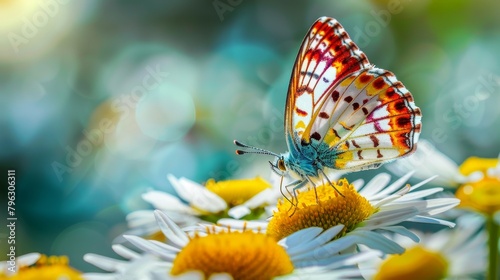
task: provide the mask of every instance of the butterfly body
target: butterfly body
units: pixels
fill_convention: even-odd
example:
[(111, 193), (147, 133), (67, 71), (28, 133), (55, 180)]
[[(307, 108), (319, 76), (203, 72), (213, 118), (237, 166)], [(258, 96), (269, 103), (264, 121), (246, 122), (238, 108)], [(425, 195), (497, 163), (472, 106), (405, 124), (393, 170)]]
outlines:
[(314, 177), (318, 177), (319, 169), (323, 170), (326, 168), (334, 168), (335, 156), (335, 150), (333, 150), (325, 143), (313, 139), (310, 144), (301, 146), (301, 150), (296, 150), (294, 149), (290, 152), (283, 153), (281, 156), (284, 162), (286, 169), (295, 174), (295, 178), (302, 178), (305, 176)]
[[(285, 130), (288, 152), (278, 155), (267, 151), (278, 158), (271, 164), (274, 171), (280, 174), (290, 173), (298, 179), (293, 184), (296, 189), (326, 174), (327, 169), (334, 169), (348, 172), (376, 168), (383, 163), (411, 154), (415, 149), (421, 129), (421, 113), (419, 108), (415, 105), (411, 94), (392, 72), (374, 67), (363, 52), (353, 42), (339, 22), (332, 18), (322, 17), (314, 23), (304, 39), (296, 59), (289, 86), (285, 111)], [(235, 141), (238, 146), (249, 147)], [(262, 153), (266, 153), (263, 149), (257, 149)]]

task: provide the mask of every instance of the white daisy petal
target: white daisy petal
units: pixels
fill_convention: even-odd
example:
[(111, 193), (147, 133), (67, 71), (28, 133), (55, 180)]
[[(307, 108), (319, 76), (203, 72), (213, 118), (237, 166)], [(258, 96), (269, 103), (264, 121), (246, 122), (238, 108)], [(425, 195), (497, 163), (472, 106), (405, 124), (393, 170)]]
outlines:
[(162, 212), (157, 210), (153, 213), (155, 213), (155, 217), (160, 228), (163, 233), (167, 238), (169, 240), (175, 244), (181, 247), (185, 246), (189, 242), (189, 238), (167, 215)]
[(148, 252), (157, 256), (167, 261), (172, 261), (176, 258), (177, 252), (175, 252), (166, 250), (165, 251), (163, 246), (159, 246), (151, 241), (145, 240), (139, 237), (135, 236), (129, 236), (124, 236), (129, 242), (141, 250), (145, 252)]
[(369, 219), (364, 222), (363, 228), (368, 229), (374, 229), (387, 226), (393, 225), (407, 220), (413, 217), (418, 214), (418, 210), (413, 207), (404, 207), (406, 208), (401, 208), (393, 210), (381, 211), (372, 215)]
[(228, 215), (231, 217), (237, 219), (239, 219), (251, 213), (251, 210), (245, 205), (239, 205), (230, 209), (229, 208)]
[(358, 192), (359, 192), (359, 191), (364, 185), (364, 180), (362, 179), (358, 179), (356, 180), (351, 183)]
[(364, 244), (370, 248), (393, 254), (400, 254), (404, 252), (404, 248), (397, 243), (391, 240), (379, 233), (365, 230), (360, 230), (356, 229), (346, 235), (346, 237), (350, 236), (351, 237), (357, 237), (356, 244)]
[(439, 176), (437, 175), (433, 175), (435, 176), (431, 176), (431, 177), (424, 180), (420, 182), (419, 183), (412, 186), (411, 187), (411, 191), (413, 191), (417, 189), (427, 183), (433, 180)]
[(168, 210), (172, 211), (183, 212), (187, 214), (194, 215), (199, 214), (194, 209), (186, 205), (182, 202), (176, 197), (164, 192), (158, 191), (149, 191), (146, 193), (142, 194), (142, 198), (146, 201), (153, 205), (153, 207), (159, 210)]
[(291, 257), (295, 261), (307, 259), (315, 259), (313, 260), (329, 258), (333, 255), (338, 255), (338, 253), (348, 248), (352, 247), (355, 243), (355, 238), (347, 236), (336, 240), (335, 240), (326, 244), (322, 246), (319, 246), (315, 249), (306, 251), (301, 254)]
[(124, 235), (124, 238), (131, 243), (131, 244), (140, 249), (143, 251), (148, 251), (152, 252), (157, 250), (157, 246), (152, 243), (151, 242), (140, 237), (135, 236), (131, 235)]
[(451, 228), (455, 226), (455, 223), (451, 222), (436, 218), (424, 216), (417, 215), (417, 216), (411, 218), (407, 221), (421, 223), (438, 224), (450, 227)]
[[(373, 196), (376, 197), (386, 196), (395, 192), (396, 191), (401, 189), (408, 180), (413, 174), (415, 172), (409, 172), (381, 191), (375, 195)], [(362, 192), (359, 193), (364, 196), (364, 193)]]
[(306, 243), (309, 242), (315, 238), (322, 232), (323, 232), (323, 228), (317, 227), (309, 227), (311, 228), (306, 228), (299, 231), (282, 239), (278, 242), (278, 244), (286, 248), (290, 248), (286, 251), (290, 250), (294, 251), (297, 246), (296, 244)]
[(336, 260), (329, 265), (328, 264), (328, 268), (333, 269), (344, 266), (355, 265), (366, 261), (371, 259), (375, 257), (379, 257), (383, 254), (379, 251), (373, 250), (369, 250), (359, 253), (355, 253), (339, 255), (335, 256)]
[(136, 259), (140, 258), (141, 255), (138, 253), (120, 244), (113, 244), (112, 247), (113, 251), (119, 255), (127, 259)]
[(301, 245), (293, 248), (289, 248), (287, 251), (289, 255), (293, 257), (301, 254), (305, 252), (309, 252), (313, 249), (318, 247), (326, 243), (334, 238), (344, 227), (343, 225), (338, 225), (328, 229), (323, 232), (314, 238), (308, 241), (301, 240)]
[(155, 240), (151, 240), (149, 241), (160, 247), (164, 250), (174, 252), (179, 252), (180, 250), (179, 248), (172, 246), (169, 245), (159, 241)]
[(192, 191), (193, 193), (193, 189), (201, 188), (204, 187), (198, 184), (197, 183), (185, 178), (177, 178), (173, 175), (168, 173), (167, 178), (176, 192), (180, 197), (186, 201), (190, 201), (192, 197), (191, 196)]
[(128, 226), (132, 228), (146, 226), (144, 225), (149, 225), (151, 222), (154, 223), (156, 222), (154, 216), (153, 210), (140, 210), (129, 213), (126, 218), (127, 220)]
[(181, 198), (187, 201), (191, 204), (197, 208), (211, 212), (217, 212), (225, 210), (227, 206), (226, 202), (221, 198), (208, 190), (201, 185), (188, 179), (182, 177), (178, 179), (173, 176), (170, 173), (167, 177)]
[[(378, 208), (390, 203), (402, 197), (402, 194), (394, 194), (386, 197), (384, 197), (380, 200), (378, 201), (371, 199), (369, 200), (376, 203), (372, 203), (373, 207)], [(406, 191), (408, 190), (407, 188)]]
[[(83, 274), (83, 278), (90, 280), (113, 279), (142, 279), (147, 280), (151, 279), (153, 272), (164, 271), (168, 270), (168, 264), (164, 262), (159, 261), (155, 256), (147, 254), (143, 255), (139, 258), (128, 261), (111, 262), (109, 258), (90, 254), (88, 254), (83, 257), (87, 261), (98, 267), (100, 267), (113, 273), (106, 274), (102, 273), (89, 273)], [(103, 267), (102, 263), (98, 264), (94, 263), (98, 261), (106, 262), (108, 264)]]
[(414, 200), (419, 198), (423, 198), (439, 192), (443, 191), (443, 188), (431, 188), (433, 189), (429, 189), (413, 192), (409, 193), (397, 200), (400, 201), (405, 201)]
[(125, 265), (128, 261), (118, 260), (95, 254), (89, 253), (84, 255), (84, 260), (89, 263), (101, 269), (108, 271), (115, 271), (121, 266)]
[(267, 188), (266, 188), (242, 204), (249, 208), (253, 209), (261, 206), (267, 204), (271, 204), (276, 203), (277, 198), (273, 189)]
[(34, 264), (40, 259), (41, 255), (40, 253), (27, 253), (29, 254), (22, 255), (18, 257), (17, 262), (17, 266), (29, 266)]
[(379, 173), (362, 188), (367, 190), (361, 191), (364, 197), (365, 196), (372, 196), (378, 193), (384, 188), (387, 186), (390, 181), (391, 177), (389, 174), (385, 173)]
[(223, 211), (227, 208), (227, 204), (222, 198), (206, 189), (207, 188), (199, 188), (193, 196), (191, 202), (192, 206), (210, 212), (215, 213)]
[(402, 226), (389, 226), (385, 227), (381, 227), (380, 229), (392, 232), (400, 235), (405, 236), (409, 238), (413, 241), (415, 242), (419, 242), (420, 240), (420, 238), (416, 234)]
[[(435, 215), (441, 213), (450, 209), (456, 206), (460, 203), (460, 199), (446, 198), (441, 198), (439, 199), (432, 199), (426, 200), (426, 209), (425, 213), (429, 215)], [(421, 212), (424, 213), (424, 211)]]
[[(13, 268), (11, 261), (0, 261), (0, 276), (7, 275), (7, 276), (14, 275), (16, 274), (20, 267), (25, 267), (30, 266), (34, 264), (39, 260), (42, 255), (40, 253), (32, 252), (34, 253), (29, 253), (24, 255), (18, 256), (16, 260), (15, 261), (15, 265)], [(16, 269), (14, 270), (16, 271), (12, 271), (12, 268)]]

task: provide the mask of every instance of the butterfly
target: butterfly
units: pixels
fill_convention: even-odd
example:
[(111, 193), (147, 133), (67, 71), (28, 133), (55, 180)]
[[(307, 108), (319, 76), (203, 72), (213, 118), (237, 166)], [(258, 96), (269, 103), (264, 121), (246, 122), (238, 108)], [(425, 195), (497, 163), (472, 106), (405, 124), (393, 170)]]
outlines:
[(279, 154), (247, 145), (235, 140), (235, 145), (251, 150), (236, 150), (236, 154), (255, 153), (272, 155), (276, 157), (275, 162), (270, 162), (272, 170), (283, 177), (288, 173), (297, 179), (285, 187), (293, 187), (294, 192), (309, 183), (314, 186), (319, 177), (324, 177), (331, 183), (326, 175), (327, 168), (349, 172), (377, 168), (382, 164), (410, 154), (415, 151), (421, 128), (421, 111), (415, 104), (411, 94), (392, 72), (376, 67), (369, 62), (367, 56), (358, 48), (338, 21), (328, 17), (321, 17), (313, 24), (303, 41), (296, 59), (290, 81), (285, 110), (285, 137), (289, 152)]

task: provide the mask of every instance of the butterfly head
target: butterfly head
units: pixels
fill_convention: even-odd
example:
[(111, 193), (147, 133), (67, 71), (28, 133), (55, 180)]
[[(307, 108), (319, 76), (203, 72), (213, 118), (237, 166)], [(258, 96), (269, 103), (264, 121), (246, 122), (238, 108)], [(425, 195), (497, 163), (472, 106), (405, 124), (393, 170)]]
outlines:
[(286, 158), (287, 154), (277, 155), (274, 162), (269, 161), (272, 171), (276, 173), (277, 175), (282, 176), (286, 175), (288, 172), (288, 170), (286, 162)]

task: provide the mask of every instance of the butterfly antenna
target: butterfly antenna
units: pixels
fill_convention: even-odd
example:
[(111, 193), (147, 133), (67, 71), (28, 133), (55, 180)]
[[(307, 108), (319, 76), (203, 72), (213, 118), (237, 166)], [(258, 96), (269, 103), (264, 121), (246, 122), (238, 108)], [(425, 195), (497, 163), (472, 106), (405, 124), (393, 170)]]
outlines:
[(279, 155), (270, 151), (248, 145), (240, 142), (236, 140), (234, 140), (234, 144), (239, 147), (250, 149), (252, 149), (250, 151), (246, 150), (236, 150), (236, 154), (240, 155), (252, 153), (255, 154), (261, 154), (270, 155), (274, 156), (279, 157)]

